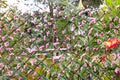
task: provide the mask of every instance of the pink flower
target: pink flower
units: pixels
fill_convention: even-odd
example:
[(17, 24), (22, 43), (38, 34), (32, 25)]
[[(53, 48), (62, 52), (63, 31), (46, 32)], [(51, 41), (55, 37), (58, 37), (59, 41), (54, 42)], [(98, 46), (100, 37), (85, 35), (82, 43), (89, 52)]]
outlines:
[(14, 28), (13, 24), (10, 29), (13, 29)]
[(48, 22), (49, 27), (51, 25), (53, 24), (50, 22)]
[(63, 18), (66, 19), (70, 16), (67, 15)]
[(23, 67), (23, 69), (27, 68), (27, 67), (26, 63)]
[(78, 70), (76, 67), (74, 70), (74, 74), (76, 74)]
[(58, 46), (57, 51), (60, 51), (61, 48), (59, 47)]
[(35, 41), (35, 38), (32, 38), (32, 40), (31, 38), (29, 42), (31, 42)]
[(37, 72), (34, 72), (33, 74), (34, 78), (37, 74)]
[(96, 18), (92, 18), (89, 24), (92, 25), (90, 24), (95, 24), (96, 22)]
[(96, 66), (94, 66), (94, 70), (96, 73)]
[(120, 73), (120, 69), (118, 68), (116, 68), (114, 72), (116, 73), (114, 74), (119, 74)]
[(49, 30), (47, 33), (47, 37), (50, 33), (50, 32)]
[(106, 8), (105, 13), (108, 13), (109, 11), (109, 9), (107, 9)]
[(31, 28), (29, 28), (28, 27), (27, 32), (30, 32), (31, 30)]
[(113, 23), (112, 22), (109, 24), (110, 28), (114, 27), (113, 26)]
[(46, 41), (46, 36), (44, 36), (44, 41)]
[(30, 74), (32, 70), (31, 68), (30, 70), (28, 70), (27, 74)]
[(96, 33), (95, 32), (94, 37), (97, 37), (98, 35), (98, 33)]
[(75, 19), (75, 17), (72, 17), (70, 21), (73, 22)]
[(82, 25), (78, 25), (78, 28), (81, 29), (82, 27)]
[(97, 48), (93, 48), (94, 51), (97, 51), (99, 49)]
[(120, 7), (120, 5), (118, 5), (117, 4), (116, 9), (119, 9)]
[(89, 51), (89, 47), (86, 47), (86, 51)]
[(104, 36), (104, 33), (102, 31), (99, 35), (100, 37)]
[(82, 12), (79, 12), (78, 16), (79, 14), (80, 18), (82, 16)]
[(4, 45), (6, 47), (10, 46), (9, 45), (9, 42), (5, 42)]
[(54, 46), (56, 46), (60, 43), (58, 42), (53, 43)]
[(8, 71), (8, 67), (6, 65), (4, 68), (5, 71)]
[(81, 55), (79, 60), (81, 61), (83, 58), (84, 57), (87, 55), (84, 53)]
[(12, 76), (13, 75), (13, 71), (9, 71), (8, 74), (8, 76)]
[(45, 16), (44, 19), (44, 21), (47, 21), (47, 16)]
[(46, 47), (43, 45), (41, 46), (40, 46), (39, 50), (41, 51)]
[(101, 43), (101, 39), (97, 39), (97, 43), (100, 44)]
[(117, 55), (114, 53), (112, 53), (112, 58), (115, 59), (116, 59)]
[(26, 48), (31, 55), (32, 51), (30, 48)]
[(93, 75), (91, 72), (90, 75), (91, 80)]
[(2, 39), (4, 42), (6, 40), (7, 36), (3, 36)]
[(49, 43), (46, 43), (46, 49), (49, 45)]
[(4, 27), (8, 27), (8, 24), (4, 24)]
[(70, 12), (73, 13), (74, 11), (74, 9), (71, 9)]
[(36, 59), (32, 59), (31, 61), (31, 65), (33, 65), (38, 61)]
[(3, 52), (3, 47), (1, 45), (0, 50), (0, 52)]
[(37, 20), (37, 18), (34, 18), (33, 23), (36, 24)]
[(60, 72), (57, 77), (59, 80), (61, 76)]
[(114, 66), (115, 65), (115, 61), (112, 61), (111, 66)]
[(88, 33), (88, 36), (90, 36), (91, 32), (92, 34), (93, 28), (91, 28)]
[(49, 52), (49, 50), (47, 49), (44, 51)]
[(24, 13), (28, 14), (29, 12), (29, 10), (25, 10), (27, 11)]
[(59, 40), (60, 39), (56, 38), (56, 42), (59, 42)]
[(26, 54), (23, 50), (22, 55), (26, 55)]
[(82, 71), (84, 69), (83, 65), (80, 69)]
[(10, 53), (10, 56), (14, 56), (14, 53)]
[(56, 60), (58, 59), (54, 58), (53, 59), (53, 63), (56, 63)]
[(71, 31), (74, 31), (75, 30), (75, 26), (74, 23), (71, 27)]
[(43, 14), (47, 11), (43, 10), (42, 9), (41, 14)]
[(88, 62), (89, 61), (85, 60), (83, 66), (86, 67), (87, 67)]
[(88, 8), (84, 10), (86, 11), (84, 12), (87, 12), (91, 10)]
[(54, 23), (53, 28), (54, 29), (56, 29), (56, 25)]
[(23, 80), (21, 77), (17, 80)]
[(91, 62), (93, 62), (97, 60), (98, 59), (98, 55), (97, 55), (95, 56), (94, 56)]
[(114, 29), (114, 33), (118, 32), (116, 31), (118, 30)]
[(18, 19), (18, 16), (14, 16), (14, 20)]
[(7, 51), (12, 51), (14, 49), (12, 48), (6, 48)]
[(65, 73), (65, 70), (63, 70), (62, 73)]
[(13, 34), (17, 34), (15, 33), (20, 32), (20, 29), (16, 29), (13, 33)]
[(108, 67), (108, 65), (106, 61), (104, 64), (105, 67)]
[(63, 12), (61, 11), (60, 10), (58, 14), (61, 16)]
[(90, 18), (93, 14), (94, 13), (89, 13)]
[(83, 25), (87, 22), (85, 20), (82, 20), (82, 25)]
[(17, 69), (20, 68), (21, 64), (19, 62), (17, 65)]
[(16, 29), (13, 33), (13, 34), (17, 34), (17, 33)]
[(12, 40), (15, 39), (11, 36), (8, 37)]
[(50, 20), (54, 20), (54, 18), (50, 18)]
[(67, 35), (66, 40), (70, 40), (70, 39)]
[(4, 64), (2, 63), (0, 63), (0, 68), (4, 66)]
[(0, 33), (2, 33), (2, 29), (0, 27)]
[(71, 45), (70, 47), (70, 44), (67, 44), (67, 49), (70, 49)]
[(54, 34), (57, 34), (57, 30), (54, 30)]
[(86, 45), (87, 41), (88, 40), (84, 40), (84, 45)]
[(20, 32), (20, 28), (19, 28), (15, 30), (18, 32)]
[(64, 30), (63, 29), (62, 34), (65, 34), (66, 30)]
[(37, 51), (38, 50), (37, 46), (34, 46), (33, 49), (33, 51)]
[(118, 53), (117, 56), (120, 61), (120, 53)]
[(57, 9), (53, 9), (53, 13), (57, 13)]
[(31, 16), (35, 16), (34, 12), (33, 14), (32, 12)]

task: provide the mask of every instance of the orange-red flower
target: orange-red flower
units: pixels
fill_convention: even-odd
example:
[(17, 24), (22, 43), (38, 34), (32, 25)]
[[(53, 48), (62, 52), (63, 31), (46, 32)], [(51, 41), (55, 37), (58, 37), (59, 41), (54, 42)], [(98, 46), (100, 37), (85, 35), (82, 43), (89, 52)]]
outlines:
[(120, 45), (120, 40), (116, 39), (118, 38), (112, 38), (114, 39), (110, 39), (104, 43), (104, 44), (106, 48), (107, 49), (116, 48), (119, 43)]

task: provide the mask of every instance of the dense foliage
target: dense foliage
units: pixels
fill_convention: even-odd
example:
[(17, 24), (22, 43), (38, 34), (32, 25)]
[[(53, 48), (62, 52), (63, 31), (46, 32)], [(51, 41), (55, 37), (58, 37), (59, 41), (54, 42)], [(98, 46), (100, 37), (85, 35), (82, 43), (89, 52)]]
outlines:
[[(102, 7), (98, 13), (98, 14), (93, 11), (89, 8), (80, 11), (71, 5), (68, 6), (63, 9), (57, 8), (51, 9), (53, 13), (44, 11), (41, 12), (29, 13), (29, 11), (23, 14), (18, 10), (11, 9), (3, 13), (0, 14), (0, 70), (0, 78), (3, 80), (40, 80), (75, 80), (79, 79), (84, 80), (84, 79), (99, 80), (106, 80), (119, 79), (120, 77), (120, 24), (120, 20), (118, 12), (120, 11), (120, 7), (117, 3), (115, 4), (110, 4), (106, 0), (107, 4), (106, 7)], [(114, 10), (113, 8), (114, 5)]]

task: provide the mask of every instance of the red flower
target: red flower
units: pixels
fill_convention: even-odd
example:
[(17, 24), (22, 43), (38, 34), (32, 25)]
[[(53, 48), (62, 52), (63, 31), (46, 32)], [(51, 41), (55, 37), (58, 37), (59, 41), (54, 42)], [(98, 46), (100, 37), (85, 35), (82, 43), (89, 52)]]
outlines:
[(104, 62), (102, 63), (106, 62), (106, 54), (103, 54), (101, 57), (101, 62)]
[(105, 46), (107, 50), (112, 48), (116, 48), (119, 43), (120, 45), (120, 40), (116, 39), (118, 38), (112, 38), (114, 39), (110, 39), (104, 43)]

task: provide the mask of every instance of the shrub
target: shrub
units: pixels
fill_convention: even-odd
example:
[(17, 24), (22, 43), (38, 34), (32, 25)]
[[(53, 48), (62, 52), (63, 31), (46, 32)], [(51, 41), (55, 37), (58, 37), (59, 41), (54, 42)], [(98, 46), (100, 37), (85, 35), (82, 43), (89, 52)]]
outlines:
[[(0, 45), (1, 45), (0, 50), (0, 70), (1, 79), (12, 79), (17, 80), (15, 79), (31, 80), (44, 79), (42, 80), (53, 79), (51, 80), (58, 79), (62, 80), (67, 79), (72, 79), (70, 80), (79, 79), (101, 79), (110, 80), (114, 78), (118, 79), (120, 74), (119, 70), (120, 63), (119, 65), (120, 53), (119, 47), (120, 42), (119, 31), (120, 31), (119, 18), (115, 18), (115, 20), (111, 21), (112, 16), (108, 18), (109, 17), (101, 17), (95, 13), (91, 13), (90, 9), (86, 9), (82, 11), (79, 11), (70, 7), (64, 10), (59, 10), (55, 9), (53, 14), (55, 16), (51, 17), (48, 12), (43, 12), (38, 14), (34, 14), (26, 13), (23, 16), (20, 11), (11, 10), (7, 12), (1, 16), (0, 25), (0, 38), (1, 36)], [(112, 15), (111, 9), (109, 13), (111, 13)], [(101, 18), (105, 18), (102, 21)], [(118, 17), (117, 13), (115, 16)], [(86, 17), (86, 13), (88, 14)]]

